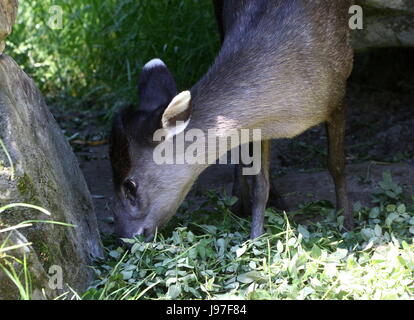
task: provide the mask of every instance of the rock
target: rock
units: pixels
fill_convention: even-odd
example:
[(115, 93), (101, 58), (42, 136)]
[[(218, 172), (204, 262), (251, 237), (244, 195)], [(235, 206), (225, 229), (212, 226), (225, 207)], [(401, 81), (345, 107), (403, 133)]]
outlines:
[(360, 0), (355, 2), (364, 9), (364, 30), (353, 30), (353, 45), (356, 50), (361, 50), (370, 48), (393, 47), (414, 47), (414, 0)]
[[(29, 220), (51, 220), (76, 225), (76, 228), (45, 223), (33, 223), (32, 227), (18, 229), (19, 233), (13, 231), (7, 245), (16, 244), (16, 239), (26, 239), (33, 244), (25, 249), (29, 255), (29, 265), (32, 272), (34, 297), (41, 298), (40, 292), (44, 288), (49, 299), (67, 290), (67, 285), (80, 292), (85, 289), (92, 276), (92, 270), (88, 268), (92, 257), (102, 256), (102, 248), (96, 219), (93, 209), (92, 200), (83, 176), (71, 148), (58, 125), (48, 109), (40, 93), (34, 83), (9, 56), (3, 54), (0, 58), (0, 136), (12, 160), (12, 166), (4, 150), (0, 146), (0, 207), (12, 203), (22, 202), (40, 206), (48, 210), (51, 216), (32, 209), (13, 208), (0, 214), (0, 229)], [(62, 272), (64, 288), (55, 290), (48, 288), (49, 268), (53, 266), (62, 267)], [(0, 299), (15, 296), (17, 291), (9, 292), (10, 285), (0, 270)], [(9, 251), (19, 256), (23, 251)], [(0, 264), (4, 262), (0, 252)]]
[(18, 0), (0, 0), (0, 56), (5, 48), (5, 40), (7, 36), (11, 33), (13, 24), (14, 24), (17, 12)]
[(381, 9), (390, 9), (402, 12), (414, 13), (414, 1), (412, 0), (356, 0), (357, 4), (363, 6)]

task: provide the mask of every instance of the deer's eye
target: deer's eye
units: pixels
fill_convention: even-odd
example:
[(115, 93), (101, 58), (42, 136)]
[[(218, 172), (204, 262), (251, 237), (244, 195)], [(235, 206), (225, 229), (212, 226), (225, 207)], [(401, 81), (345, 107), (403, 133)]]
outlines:
[(137, 185), (134, 180), (128, 179), (124, 182), (124, 184), (123, 185), (126, 198), (132, 202), (135, 202), (137, 195)]

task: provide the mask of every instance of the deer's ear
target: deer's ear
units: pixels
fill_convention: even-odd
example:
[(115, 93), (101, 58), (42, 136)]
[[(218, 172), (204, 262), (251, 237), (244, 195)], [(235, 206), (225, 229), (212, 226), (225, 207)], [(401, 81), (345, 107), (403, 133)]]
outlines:
[(138, 89), (140, 104), (139, 110), (150, 113), (158, 109), (164, 110), (173, 97), (177, 94), (176, 84), (172, 75), (167, 67), (161, 59), (153, 59), (145, 64), (142, 70), (140, 77)]
[(167, 132), (167, 139), (180, 133), (185, 130), (188, 125), (190, 121), (191, 115), (191, 95), (190, 91), (184, 91), (174, 97), (164, 112), (161, 120), (162, 126)]

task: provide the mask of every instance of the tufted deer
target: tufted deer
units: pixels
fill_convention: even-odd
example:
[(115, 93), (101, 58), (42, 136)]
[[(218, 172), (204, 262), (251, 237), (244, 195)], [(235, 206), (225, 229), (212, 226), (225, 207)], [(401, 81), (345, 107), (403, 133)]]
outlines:
[(320, 123), (326, 122), (329, 146), (328, 166), (336, 188), (337, 209), (343, 211), (345, 228), (350, 229), (354, 226), (347, 198), (344, 151), (345, 109), (344, 99), (347, 79), (352, 71), (353, 55), (349, 40), (348, 13), (351, 0), (225, 0), (215, 2), (222, 31), (222, 47), (213, 65), (191, 90), (177, 94), (176, 84), (166, 65), (159, 59), (152, 60), (143, 67), (139, 83), (139, 109), (129, 108), (118, 113), (113, 124), (110, 153), (116, 197), (114, 206), (116, 231), (120, 237), (127, 238), (142, 234), (148, 239), (172, 217), (199, 175), (209, 165), (201, 164), (157, 164), (152, 156), (159, 142), (154, 141), (153, 136), (161, 127), (171, 138), (191, 129), (196, 128), (206, 133), (214, 128), (218, 139), (223, 139), (231, 129), (261, 129), (262, 152), (260, 173), (255, 177), (252, 210), (253, 219), (251, 237), (256, 237), (263, 233), (264, 212), (269, 192), (270, 139), (291, 138)]

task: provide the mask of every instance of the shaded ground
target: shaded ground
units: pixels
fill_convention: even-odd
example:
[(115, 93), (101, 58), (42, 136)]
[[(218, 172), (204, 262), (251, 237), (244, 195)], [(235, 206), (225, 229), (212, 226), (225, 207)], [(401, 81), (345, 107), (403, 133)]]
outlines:
[[(407, 187), (408, 193), (414, 194), (414, 83), (414, 50), (384, 49), (358, 56), (355, 65), (355, 71), (350, 81), (347, 100), (349, 105), (346, 144), (346, 154), (348, 161), (348, 176), (351, 201), (359, 201), (368, 202), (377, 182), (381, 180), (383, 171), (390, 170), (395, 180)], [(333, 186), (326, 171), (326, 141), (324, 125), (309, 130), (295, 139), (274, 141), (273, 148), (272, 175), (291, 208), (295, 207), (304, 202), (319, 200), (333, 200)], [(53, 113), (71, 141), (79, 160), (94, 199), (101, 231), (111, 232), (111, 225), (107, 223), (111, 216), (110, 204), (112, 193), (111, 175), (107, 152), (108, 146), (105, 142), (108, 130), (103, 114), (88, 112), (63, 113), (55, 108), (51, 108)], [(233, 166), (212, 166), (202, 175), (190, 194), (191, 197), (200, 197), (205, 189), (225, 187), (230, 190), (233, 177)], [(85, 140), (97, 146), (83, 144)]]

